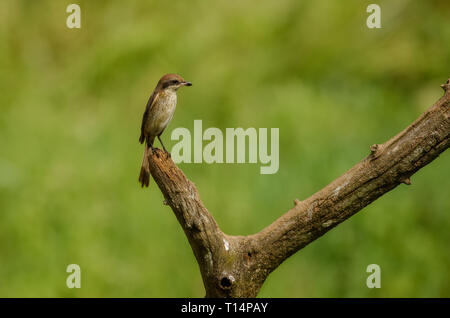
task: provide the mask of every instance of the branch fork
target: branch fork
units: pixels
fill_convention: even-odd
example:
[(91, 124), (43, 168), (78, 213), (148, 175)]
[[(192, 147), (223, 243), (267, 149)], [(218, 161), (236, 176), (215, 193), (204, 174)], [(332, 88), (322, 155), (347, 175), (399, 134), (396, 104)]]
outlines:
[(402, 184), (411, 185), (410, 177), (421, 168), (430, 163), (450, 146), (450, 78), (446, 83), (441, 85), (445, 93), (439, 100), (415, 121), (401, 132), (383, 144), (375, 144), (370, 147), (371, 154), (321, 190), (302, 201), (295, 199), (293, 208), (282, 215), (271, 224), (258, 233), (247, 236), (231, 236), (222, 232), (213, 217), (205, 207), (195, 186), (162, 150), (156, 149), (149, 154), (150, 172), (164, 196), (164, 204), (170, 206), (183, 229), (191, 246), (200, 268), (207, 297), (256, 297), (267, 276), (289, 257), (362, 209), (387, 192)]

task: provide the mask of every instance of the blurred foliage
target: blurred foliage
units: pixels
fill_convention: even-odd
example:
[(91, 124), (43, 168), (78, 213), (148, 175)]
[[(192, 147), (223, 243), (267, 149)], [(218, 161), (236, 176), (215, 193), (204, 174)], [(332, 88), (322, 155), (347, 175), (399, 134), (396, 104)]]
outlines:
[[(154, 182), (143, 191), (137, 181), (143, 148), (138, 142), (141, 117), (148, 98), (161, 74), (176, 72), (194, 83), (194, 87), (180, 91), (175, 117), (162, 139), (171, 146), (170, 133), (176, 126), (192, 129), (194, 119), (203, 119), (203, 127), (280, 127), (280, 171), (273, 175), (259, 175), (259, 164), (183, 164), (179, 165), (198, 188), (203, 201), (226, 233), (244, 235), (259, 231), (293, 206), (293, 198), (306, 199), (367, 155), (371, 144), (384, 142), (407, 126), (443, 94), (439, 87), (450, 75), (450, 1), (378, 1), (382, 9), (382, 29), (366, 28), (366, 6), (374, 1), (349, 0), (344, 3), (330, 0), (226, 1), (78, 1), (82, 10), (82, 29), (66, 28), (66, 6), (73, 1), (34, 1), (2, 0), (0, 6), (0, 297), (203, 297), (204, 291), (198, 267), (185, 236)], [(268, 279), (261, 291), (261, 297), (450, 297), (450, 251), (449, 152), (414, 175), (410, 186), (401, 185), (282, 264)], [(366, 288), (366, 265), (374, 263), (382, 266), (381, 289), (373, 290)], [(66, 288), (66, 265), (74, 263), (82, 266), (82, 289)]]

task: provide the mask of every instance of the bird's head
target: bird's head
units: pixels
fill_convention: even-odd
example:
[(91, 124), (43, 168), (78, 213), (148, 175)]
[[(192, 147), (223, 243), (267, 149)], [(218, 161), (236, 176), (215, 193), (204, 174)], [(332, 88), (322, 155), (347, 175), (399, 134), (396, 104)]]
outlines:
[(192, 86), (192, 83), (186, 81), (180, 76), (176, 74), (166, 74), (159, 80), (158, 85), (162, 89), (164, 90), (169, 89), (175, 91), (179, 88), (183, 86)]

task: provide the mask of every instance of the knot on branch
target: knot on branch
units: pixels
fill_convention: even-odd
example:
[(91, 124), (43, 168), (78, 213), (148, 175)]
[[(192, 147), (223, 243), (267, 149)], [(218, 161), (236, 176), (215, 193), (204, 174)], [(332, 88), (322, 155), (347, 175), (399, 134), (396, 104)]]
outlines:
[(446, 92), (450, 90), (450, 79), (448, 79), (445, 84), (440, 85), (441, 88)]
[(244, 260), (243, 264), (246, 266), (250, 266), (253, 260), (253, 253), (255, 252), (248, 251), (243, 253), (243, 260)]
[(374, 144), (370, 146), (371, 155), (370, 153), (371, 160), (378, 158), (381, 154), (382, 153), (383, 145), (379, 144)]
[(235, 280), (233, 276), (229, 275), (222, 277), (219, 284), (220, 288), (224, 290), (229, 290), (231, 289), (233, 284)]

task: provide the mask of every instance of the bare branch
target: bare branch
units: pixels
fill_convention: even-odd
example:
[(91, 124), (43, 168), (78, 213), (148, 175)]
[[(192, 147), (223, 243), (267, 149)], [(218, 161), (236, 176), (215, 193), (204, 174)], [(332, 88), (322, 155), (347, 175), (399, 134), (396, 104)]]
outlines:
[(189, 181), (181, 170), (161, 150), (155, 150), (149, 157), (151, 174), (164, 195), (166, 203), (171, 207), (184, 230), (194, 252), (202, 274), (207, 297), (255, 297), (268, 275), (287, 258), (360, 210), (400, 184), (411, 185), (410, 176), (436, 158), (450, 146), (450, 79), (446, 84), (440, 85), (444, 90), (444, 96), (440, 99), (414, 122), (400, 133), (385, 143), (372, 145), (368, 156), (330, 184), (310, 197), (302, 201), (295, 199), (293, 208), (260, 232), (249, 236), (228, 236), (221, 231), (214, 219), (204, 206), (193, 183)]

